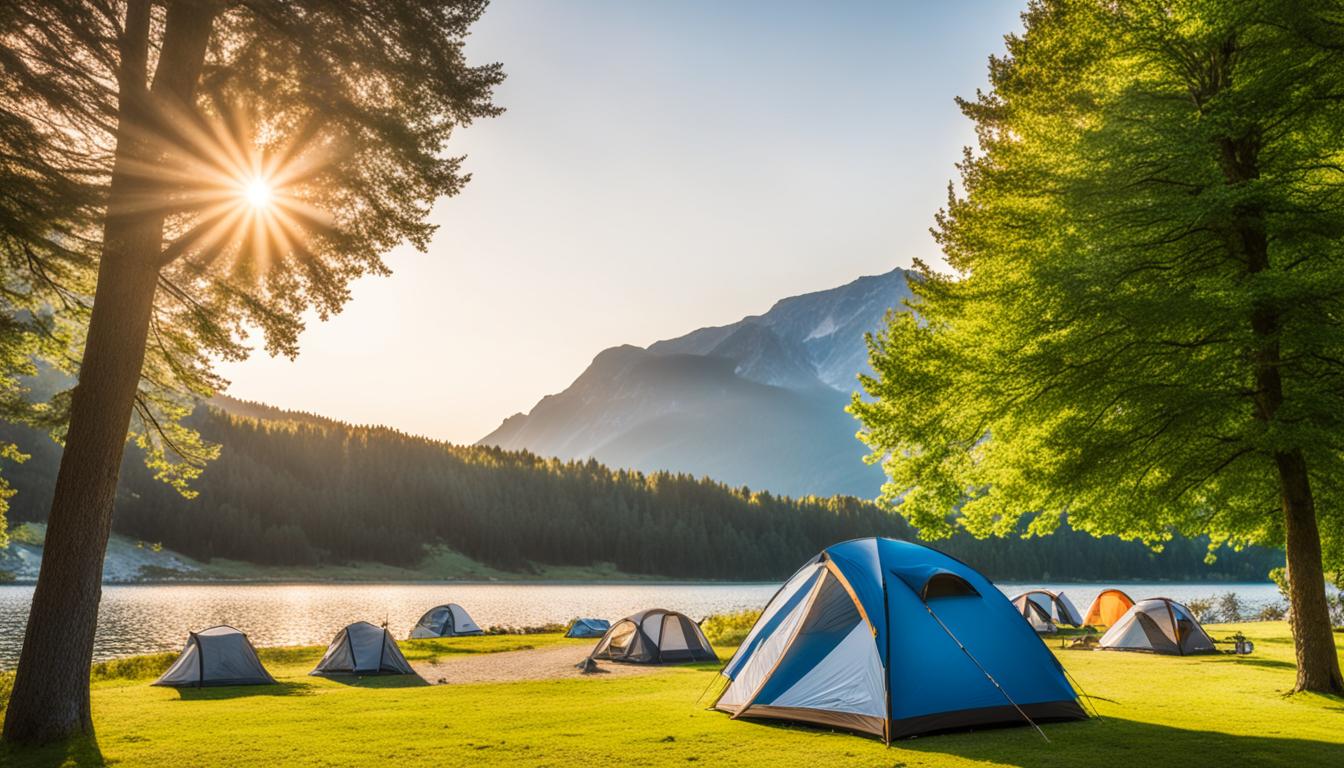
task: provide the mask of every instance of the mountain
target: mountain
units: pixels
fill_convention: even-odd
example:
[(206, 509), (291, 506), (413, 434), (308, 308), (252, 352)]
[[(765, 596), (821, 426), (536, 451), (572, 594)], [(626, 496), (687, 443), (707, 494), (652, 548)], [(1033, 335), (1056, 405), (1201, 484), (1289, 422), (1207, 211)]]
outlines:
[(529, 413), (513, 415), (478, 443), (569, 459), (594, 458), (607, 465), (648, 471), (667, 470), (709, 476), (729, 484), (796, 496), (845, 494), (870, 498), (877, 494), (883, 478), (879, 468), (862, 463), (866, 448), (854, 438), (858, 425), (844, 410), (862, 372), (869, 372), (864, 334), (879, 329), (887, 312), (909, 298), (909, 273), (899, 269), (882, 275), (863, 277), (840, 287), (780, 300), (767, 312), (724, 326), (708, 327), (643, 348), (627, 345), (604, 350), (565, 391), (543, 398)]

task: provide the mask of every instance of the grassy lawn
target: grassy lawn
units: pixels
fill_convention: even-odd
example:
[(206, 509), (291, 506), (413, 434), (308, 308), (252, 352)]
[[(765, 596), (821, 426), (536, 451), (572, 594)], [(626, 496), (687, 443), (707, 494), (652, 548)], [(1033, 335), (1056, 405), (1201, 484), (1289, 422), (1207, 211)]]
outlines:
[[(1103, 719), (1044, 726), (1049, 744), (1027, 727), (913, 738), (886, 747), (872, 739), (804, 727), (736, 721), (704, 708), (711, 696), (696, 700), (715, 676), (716, 666), (671, 667), (646, 676), (579, 678), (527, 683), (431, 686), (397, 677), (343, 682), (307, 677), (322, 649), (264, 650), (264, 660), (281, 682), (280, 686), (179, 691), (146, 685), (165, 658), (147, 657), (100, 670), (93, 691), (97, 741), (27, 752), (0, 753), (0, 764), (16, 766), (92, 765), (157, 766), (537, 765), (565, 766), (614, 763), (627, 766), (697, 763), (717, 766), (862, 765), (901, 766), (1204, 766), (1344, 766), (1344, 700), (1315, 696), (1282, 696), (1293, 680), (1292, 649), (1285, 623), (1208, 627), (1216, 638), (1240, 629), (1258, 644), (1255, 655), (1179, 658), (1121, 653), (1056, 650), (1071, 673), (1092, 697)], [(554, 635), (469, 638), (403, 644), (412, 659), (574, 643)]]

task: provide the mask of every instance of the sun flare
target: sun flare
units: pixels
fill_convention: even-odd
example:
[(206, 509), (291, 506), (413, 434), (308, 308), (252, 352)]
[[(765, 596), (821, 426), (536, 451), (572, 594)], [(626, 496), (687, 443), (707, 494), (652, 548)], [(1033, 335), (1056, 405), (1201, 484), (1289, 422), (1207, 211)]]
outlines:
[(246, 182), (242, 191), (243, 198), (254, 209), (266, 209), (270, 207), (274, 194), (271, 184), (265, 178), (257, 177)]

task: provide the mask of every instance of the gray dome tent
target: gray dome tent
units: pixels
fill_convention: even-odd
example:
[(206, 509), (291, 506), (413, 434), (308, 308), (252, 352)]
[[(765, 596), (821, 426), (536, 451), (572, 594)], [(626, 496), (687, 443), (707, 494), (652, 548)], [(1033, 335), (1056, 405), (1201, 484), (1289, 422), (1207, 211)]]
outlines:
[(1056, 632), (1059, 624), (1075, 626), (1082, 626), (1083, 621), (1076, 608), (1063, 592), (1057, 593), (1042, 588), (1022, 593), (1011, 599), (1012, 603), (1038, 633), (1049, 634)]
[(593, 618), (577, 618), (566, 632), (565, 638), (601, 638), (611, 627), (609, 620)]
[(230, 626), (218, 626), (198, 632), (192, 632), (177, 660), (151, 685), (184, 687), (272, 684), (277, 683), (260, 662), (253, 647), (245, 634)]
[(386, 628), (361, 621), (349, 625), (337, 633), (323, 657), (310, 675), (341, 674), (415, 674)]
[(1178, 655), (1217, 653), (1214, 643), (1187, 607), (1170, 599), (1160, 597), (1142, 600), (1131, 607), (1099, 640), (1098, 648), (1102, 650), (1131, 651)]
[(637, 663), (658, 663), (696, 661), (717, 661), (718, 657), (697, 624), (682, 614), (662, 609), (651, 609), (625, 618), (613, 625), (601, 639), (588, 658)]
[(484, 634), (480, 627), (473, 621), (462, 606), (454, 603), (434, 607), (423, 615), (410, 634), (410, 639), (420, 639)]

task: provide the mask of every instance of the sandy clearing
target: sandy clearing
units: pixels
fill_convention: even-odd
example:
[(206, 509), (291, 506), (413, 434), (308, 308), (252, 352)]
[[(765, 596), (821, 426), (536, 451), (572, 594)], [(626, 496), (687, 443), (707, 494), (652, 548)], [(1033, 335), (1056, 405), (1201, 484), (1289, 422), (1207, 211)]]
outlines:
[(493, 653), (464, 655), (455, 657), (444, 657), (433, 663), (412, 662), (412, 666), (423, 679), (432, 684), (453, 684), (526, 681), (578, 677), (606, 678), (616, 676), (645, 674), (660, 670), (661, 666), (600, 662), (596, 673), (586, 675), (574, 666), (584, 659), (591, 650), (591, 646), (585, 644)]

